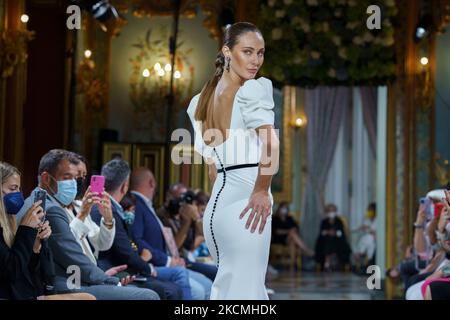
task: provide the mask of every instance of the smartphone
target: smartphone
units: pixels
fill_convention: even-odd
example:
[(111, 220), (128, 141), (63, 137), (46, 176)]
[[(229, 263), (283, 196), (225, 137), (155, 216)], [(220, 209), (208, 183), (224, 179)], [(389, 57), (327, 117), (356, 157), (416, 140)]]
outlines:
[[(46, 207), (46, 198), (47, 194), (45, 190), (37, 190), (34, 195), (34, 203), (36, 203), (38, 201), (42, 201), (40, 205), (43, 208), (44, 212), (45, 213)], [(43, 224), (45, 221), (45, 214), (44, 215), (41, 221)]]
[(142, 276), (136, 275), (134, 281), (137, 282), (147, 282), (147, 278)]
[(93, 175), (91, 178), (90, 187), (91, 185), (91, 192), (94, 192), (98, 194), (98, 195), (102, 195), (102, 194), (104, 190), (104, 184), (105, 180), (104, 176), (98, 175)]
[(427, 221), (431, 220), (433, 217), (432, 205), (432, 201), (431, 199), (427, 197), (422, 197), (424, 198), (420, 198), (420, 204), (423, 205), (427, 219)]

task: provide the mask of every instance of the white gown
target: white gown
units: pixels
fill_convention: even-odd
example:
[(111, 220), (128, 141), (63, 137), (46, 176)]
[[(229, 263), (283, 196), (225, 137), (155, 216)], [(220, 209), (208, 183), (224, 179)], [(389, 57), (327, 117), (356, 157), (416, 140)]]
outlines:
[[(200, 122), (195, 121), (194, 116), (200, 94), (196, 95), (191, 101), (187, 111), (194, 127), (195, 137), (194, 147), (204, 158), (212, 158), (219, 172), (213, 187), (210, 200), (206, 208), (203, 220), (203, 227), (206, 243), (218, 267), (218, 272), (213, 284), (210, 298), (214, 300), (246, 299), (259, 300), (268, 300), (265, 284), (265, 279), (269, 256), (272, 215), (269, 216), (263, 233), (260, 235), (257, 228), (254, 233), (244, 227), (250, 212), (242, 219), (238, 216), (247, 205), (258, 175), (258, 164), (261, 154), (261, 143), (254, 129), (267, 124), (274, 125), (273, 100), (273, 91), (271, 81), (262, 77), (256, 80), (248, 80), (237, 91), (234, 101), (228, 138), (223, 144), (213, 147), (206, 145), (203, 140)], [(237, 165), (244, 165), (244, 167), (232, 168)], [(270, 197), (273, 205), (272, 195), (269, 190)]]

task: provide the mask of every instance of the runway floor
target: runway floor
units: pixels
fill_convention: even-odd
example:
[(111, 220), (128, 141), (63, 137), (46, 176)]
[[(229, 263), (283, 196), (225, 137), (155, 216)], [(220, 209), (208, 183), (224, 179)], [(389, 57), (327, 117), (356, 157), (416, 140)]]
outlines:
[(361, 276), (351, 273), (336, 272), (330, 273), (324, 272), (320, 273), (312, 272), (300, 272), (292, 273), (285, 271), (279, 273), (278, 277), (272, 279), (267, 282), (267, 288), (273, 289), (276, 292), (270, 296), (271, 300), (365, 300), (384, 299), (383, 293), (379, 291), (369, 290), (366, 283), (368, 276)]

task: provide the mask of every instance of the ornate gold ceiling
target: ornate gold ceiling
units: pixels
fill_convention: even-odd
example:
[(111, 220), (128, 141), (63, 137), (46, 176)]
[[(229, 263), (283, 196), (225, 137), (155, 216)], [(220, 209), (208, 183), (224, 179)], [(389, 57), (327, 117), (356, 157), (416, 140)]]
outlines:
[[(181, 0), (180, 15), (184, 17), (191, 18), (195, 17), (200, 9), (206, 17), (203, 22), (204, 27), (208, 29), (212, 38), (219, 40), (222, 36), (222, 31), (217, 20), (223, 7), (233, 5), (234, 1), (226, 0), (219, 1), (203, 0)], [(124, 14), (131, 11), (135, 17), (170, 16), (174, 15), (174, 0), (112, 0), (111, 2), (120, 12)]]

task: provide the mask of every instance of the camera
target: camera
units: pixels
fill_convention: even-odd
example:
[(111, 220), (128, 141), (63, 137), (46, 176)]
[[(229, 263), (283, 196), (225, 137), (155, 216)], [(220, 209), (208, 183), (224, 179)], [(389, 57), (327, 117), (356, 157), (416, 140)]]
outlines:
[(184, 193), (179, 197), (180, 198), (170, 200), (166, 209), (173, 216), (178, 214), (180, 207), (184, 204), (192, 204), (195, 199), (195, 193), (192, 191), (188, 191)]

